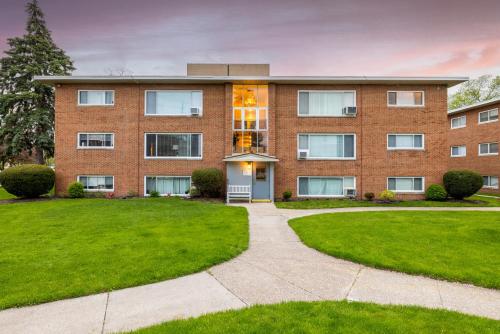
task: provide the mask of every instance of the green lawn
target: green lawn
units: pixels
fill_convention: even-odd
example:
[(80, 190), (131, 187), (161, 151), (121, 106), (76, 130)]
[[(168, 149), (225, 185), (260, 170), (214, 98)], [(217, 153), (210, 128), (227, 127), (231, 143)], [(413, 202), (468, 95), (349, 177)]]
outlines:
[(500, 193), (492, 193), (480, 192), (477, 194), (481, 195), (490, 196), (496, 197), (500, 197)]
[(419, 274), (454, 281), (459, 281), (496, 289), (500, 288), (500, 212), (456, 211), (431, 212), (417, 211), (388, 211), (380, 212), (338, 213), (316, 215), (289, 220), (289, 223), (305, 244), (329, 255), (376, 267), (414, 274)]
[[(460, 202), (446, 201), (445, 202), (417, 200), (409, 201), (402, 201), (391, 203), (379, 203), (371, 201), (361, 200), (339, 199), (316, 199), (296, 201), (286, 202), (276, 202), (275, 204), (277, 208), (288, 209), (311, 209), (334, 208), (359, 207), (378, 207), (383, 206), (412, 207), (500, 207), (500, 199), (477, 196), (473, 196), (464, 201)], [(471, 201), (482, 201), (482, 203), (476, 203)]]
[(0, 187), (0, 200), (3, 200), (16, 198), (16, 196), (10, 194), (2, 187)]
[(247, 213), (244, 208), (176, 199), (176, 198), (109, 200), (104, 199), (58, 200), (0, 205), (0, 309), (85, 295), (164, 280), (196, 272), (234, 257), (248, 247), (248, 226)]
[(221, 333), (242, 334), (250, 333), (255, 334), (282, 334), (286, 333), (297, 334), (309, 333), (334, 334), (358, 334), (362, 333), (389, 334), (393, 333), (416, 334), (427, 334), (446, 333), (469, 334), (474, 333), (491, 334), (500, 332), (500, 321), (481, 318), (443, 310), (434, 310), (415, 307), (387, 306), (353, 302), (349, 303), (345, 302), (298, 302), (261, 306), (256, 306), (236, 311), (231, 311), (207, 315), (197, 318), (169, 322), (156, 326), (133, 332), (135, 334), (157, 334), (182, 333), (217, 334)]

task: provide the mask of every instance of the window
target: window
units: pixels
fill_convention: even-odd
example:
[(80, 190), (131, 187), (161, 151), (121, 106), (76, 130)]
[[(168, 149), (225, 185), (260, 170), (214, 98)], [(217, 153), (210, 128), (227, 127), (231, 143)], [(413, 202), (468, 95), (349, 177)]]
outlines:
[(483, 188), (491, 188), (498, 189), (498, 177), (496, 176), (483, 176)]
[(480, 144), (479, 145), (479, 154), (480, 156), (487, 155), (498, 155), (498, 143), (482, 143)]
[(233, 85), (233, 153), (267, 153), (268, 121), (268, 85)]
[(191, 178), (188, 176), (147, 176), (145, 184), (145, 195), (149, 195), (152, 191), (156, 191), (163, 196), (167, 195), (180, 196), (185, 196), (189, 190), (191, 186)]
[(114, 105), (114, 91), (96, 90), (79, 90), (78, 93), (78, 105), (86, 106)]
[(466, 155), (466, 145), (461, 145), (459, 146), (452, 146), (451, 149), (451, 157), (465, 157)]
[(307, 152), (307, 159), (341, 159), (354, 160), (356, 155), (355, 142), (356, 142), (354, 134), (299, 134), (298, 139), (298, 158), (301, 158), (301, 152)]
[(324, 116), (322, 117), (332, 116), (339, 117), (344, 116), (343, 111), (343, 107), (352, 107), (356, 106), (356, 91), (298, 91), (298, 116)]
[(454, 118), (451, 119), (451, 128), (453, 129), (462, 128), (466, 126), (466, 115)]
[(388, 190), (398, 193), (420, 193), (424, 191), (424, 177), (389, 177), (387, 183), (388, 181)]
[(162, 90), (164, 91), (146, 91), (145, 115), (168, 116), (188, 116), (192, 115), (192, 109), (197, 109), (199, 115), (202, 115), (202, 91), (192, 91), (172, 90), (168, 91)]
[(387, 146), (388, 150), (420, 150), (424, 149), (424, 134), (388, 134), (388, 144)]
[(190, 159), (201, 159), (202, 155), (202, 134), (169, 133), (171, 134), (145, 134), (145, 158), (157, 158)]
[(84, 189), (87, 191), (114, 191), (114, 176), (78, 176), (78, 181), (83, 184)]
[(82, 149), (90, 149), (95, 148), (110, 149), (114, 148), (114, 134), (110, 133), (78, 133), (78, 148)]
[(409, 107), (419, 107), (424, 106), (424, 91), (388, 91), (388, 106)]
[(345, 196), (345, 191), (348, 189), (355, 189), (356, 187), (355, 177), (298, 177), (298, 197), (341, 197)]
[(480, 124), (485, 123), (494, 122), (498, 121), (498, 109), (491, 109), (493, 110), (484, 111), (479, 113), (478, 116), (478, 123)]

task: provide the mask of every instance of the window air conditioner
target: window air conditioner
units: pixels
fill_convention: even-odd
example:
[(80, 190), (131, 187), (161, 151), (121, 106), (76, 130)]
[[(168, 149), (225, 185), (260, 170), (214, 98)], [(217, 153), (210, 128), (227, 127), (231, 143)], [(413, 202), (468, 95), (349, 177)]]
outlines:
[(348, 189), (344, 189), (344, 195), (347, 197), (355, 197), (356, 195), (356, 190), (352, 188), (346, 188)]
[(200, 108), (193, 108), (195, 107), (191, 108), (191, 115), (194, 116), (199, 116), (200, 114)]
[(350, 107), (344, 107), (342, 110), (343, 115), (352, 116), (356, 116), (357, 112), (357, 107), (353, 106), (348, 106)]
[(302, 159), (307, 159), (309, 151), (307, 150), (299, 150), (299, 159), (304, 160)]

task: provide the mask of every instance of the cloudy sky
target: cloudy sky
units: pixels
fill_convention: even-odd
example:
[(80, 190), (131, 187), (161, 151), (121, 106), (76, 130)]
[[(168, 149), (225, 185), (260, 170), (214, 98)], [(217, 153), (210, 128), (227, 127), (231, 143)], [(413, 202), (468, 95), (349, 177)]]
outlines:
[[(500, 0), (345, 0), (292, 0), (288, 1), (262, 0), (200, 0), (39, 0), (56, 43), (72, 57), (77, 68), (76, 74), (108, 74), (109, 69), (126, 68), (136, 75), (184, 75), (186, 62), (271, 63), (271, 75), (462, 75), (474, 77), (483, 74), (500, 74)], [(6, 38), (23, 34), (25, 23), (24, 0), (0, 0), (0, 53), (7, 49)]]

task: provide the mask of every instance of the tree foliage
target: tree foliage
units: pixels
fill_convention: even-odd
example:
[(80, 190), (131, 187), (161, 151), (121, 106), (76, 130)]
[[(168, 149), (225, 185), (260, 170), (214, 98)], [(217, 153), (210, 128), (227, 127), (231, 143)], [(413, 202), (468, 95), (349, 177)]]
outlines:
[(500, 97), (500, 76), (484, 75), (476, 79), (470, 80), (462, 84), (457, 92), (450, 97), (449, 102), (449, 109), (454, 109), (472, 104), (489, 100), (495, 98)]
[(62, 49), (56, 46), (46, 25), (43, 14), (37, 0), (33, 0), (25, 6), (28, 17), (26, 28), (26, 33), (21, 37), (8, 38), (7, 42), (10, 48), (5, 52), (6, 56), (0, 59), (0, 141), (3, 145), (1, 152), (0, 161), (13, 161), (20, 155), (27, 152), (30, 156), (34, 152), (37, 163), (44, 163), (45, 159), (53, 155), (54, 145), (54, 92), (52, 87), (34, 80), (35, 75), (69, 75), (74, 68), (71, 60)]

